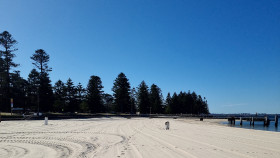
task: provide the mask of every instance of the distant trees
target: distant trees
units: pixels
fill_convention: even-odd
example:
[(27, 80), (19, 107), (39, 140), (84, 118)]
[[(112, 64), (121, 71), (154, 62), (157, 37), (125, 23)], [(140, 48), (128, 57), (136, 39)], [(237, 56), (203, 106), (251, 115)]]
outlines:
[(185, 93), (187, 92), (180, 92), (178, 96), (175, 92), (171, 98), (169, 92), (166, 98), (166, 112), (172, 114), (181, 114), (179, 113), (186, 114), (209, 114), (209, 111), (207, 102), (206, 98), (202, 99), (202, 97), (194, 92), (190, 93), (191, 92)]
[(121, 113), (125, 112), (129, 112), (131, 111), (130, 96), (130, 83), (129, 83), (127, 78), (124, 73), (120, 73), (116, 79), (115, 80), (114, 85), (112, 89), (114, 98), (115, 111), (117, 112), (121, 112)]
[(105, 111), (105, 109), (103, 105), (102, 98), (103, 90), (102, 92), (103, 85), (102, 87), (102, 82), (100, 78), (101, 77), (95, 76), (91, 76), (91, 77), (88, 84), (87, 89), (87, 101), (89, 108), (89, 109), (92, 113), (103, 112)]
[(51, 111), (58, 112), (89, 112), (94, 113), (107, 112), (130, 113), (140, 112), (141, 114), (156, 113), (160, 113), (177, 114), (181, 113), (186, 114), (208, 114), (209, 112), (207, 100), (194, 92), (187, 92), (173, 93), (173, 96), (169, 92), (164, 102), (161, 90), (156, 84), (152, 84), (150, 88), (148, 86), (143, 80), (137, 88), (131, 88), (129, 81), (125, 74), (121, 72), (114, 81), (112, 89), (113, 94), (104, 93), (101, 79), (97, 76), (91, 76), (85, 89), (80, 82), (76, 86), (70, 77), (66, 82), (59, 80), (52, 86), (49, 74), (52, 70), (49, 66), (50, 56), (42, 49), (37, 49), (34, 54), (30, 57), (35, 68), (32, 69), (26, 80), (20, 76), (20, 72), (15, 70), (12, 73), (11, 71), (18, 66), (13, 60), (15, 56), (16, 46), (17, 42), (8, 31), (0, 32), (0, 110), (7, 111), (11, 111), (10, 102), (12, 97), (14, 101), (14, 107), (19, 107), (36, 112), (47, 112)]

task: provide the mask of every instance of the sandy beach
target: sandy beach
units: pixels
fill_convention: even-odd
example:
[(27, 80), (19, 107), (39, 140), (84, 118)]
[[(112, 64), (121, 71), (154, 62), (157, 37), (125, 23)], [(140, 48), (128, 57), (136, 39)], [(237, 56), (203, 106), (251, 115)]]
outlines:
[[(42, 157), (46, 158), (63, 157), (92, 157), (125, 158), (168, 158), (172, 157), (177, 158), (248, 158), (252, 157), (267, 158), (280, 158), (280, 133), (247, 129), (233, 128), (217, 124), (217, 120), (210, 120), (200, 121), (196, 119), (163, 119), (135, 118), (129, 119), (128, 118), (102, 118), (67, 120), (49, 120), (49, 125), (44, 125), (44, 121), (6, 121), (0, 123), (0, 158), (12, 157), (21, 158), (25, 157), (27, 158)], [(164, 124), (166, 120), (170, 122), (170, 130), (165, 130)]]

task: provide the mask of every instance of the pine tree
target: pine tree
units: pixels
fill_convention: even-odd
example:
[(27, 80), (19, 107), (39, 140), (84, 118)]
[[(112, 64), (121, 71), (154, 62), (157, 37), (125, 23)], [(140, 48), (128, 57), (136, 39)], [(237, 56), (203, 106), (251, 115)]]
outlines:
[(135, 88), (133, 88), (131, 89), (130, 98), (131, 109), (130, 113), (133, 114), (134, 113), (135, 114), (137, 110), (136, 111), (137, 107), (136, 109), (137, 101), (137, 93)]
[(33, 55), (32, 55), (31, 59), (34, 61), (33, 64), (36, 68), (40, 70), (40, 74), (39, 76), (40, 80), (39, 85), (39, 94), (38, 92), (39, 98), (38, 110), (39, 112), (41, 108), (42, 111), (48, 112), (47, 111), (53, 110), (53, 104), (54, 100), (51, 82), (48, 72), (52, 70), (48, 67), (49, 57), (49, 56), (44, 50), (40, 49), (38, 51), (37, 49)]
[(6, 85), (5, 80), (6, 82), (5, 77), (6, 79), (5, 74), (4, 61), (0, 55), (0, 113), (1, 111), (4, 106), (5, 100), (4, 101), (4, 96), (6, 91), (5, 87), (7, 84)]
[(66, 100), (66, 87), (64, 83), (60, 80), (58, 80), (55, 84), (53, 89), (54, 91), (54, 95), (55, 99), (54, 104), (54, 111), (59, 112), (63, 112), (65, 108), (66, 104), (65, 106)]
[(76, 87), (75, 87), (73, 82), (71, 78), (69, 78), (66, 83), (66, 111), (70, 112), (74, 112), (78, 110), (77, 99), (77, 94)]
[(79, 108), (77, 109), (80, 111), (84, 111), (84, 112), (88, 110), (88, 109), (89, 108), (84, 106), (87, 105), (82, 103), (85, 102), (86, 91), (81, 84), (82, 83), (78, 83), (78, 85), (76, 87), (76, 94), (77, 92), (76, 96), (77, 104)]
[(104, 106), (107, 112), (111, 112), (113, 109), (113, 100), (114, 100), (113, 96), (107, 93), (104, 93), (102, 96), (102, 101), (103, 99)]
[(25, 111), (28, 108), (26, 107), (27, 103), (26, 97), (27, 95), (27, 90), (28, 84), (26, 80), (21, 77), (20, 78), (20, 73), (19, 71), (15, 71), (15, 72), (11, 74), (11, 98), (13, 98), (14, 102), (14, 107), (23, 108), (24, 108)]
[(137, 92), (138, 98), (137, 96), (139, 110), (141, 114), (146, 114), (150, 113), (151, 104), (150, 103), (149, 95), (149, 91), (148, 87), (144, 81), (142, 81), (138, 87), (138, 94)]
[(0, 50), (0, 59), (1, 57), (0, 64), (1, 68), (0, 69), (2, 91), (1, 100), (3, 100), (3, 105), (2, 110), (7, 111), (11, 110), (10, 109), (10, 105), (11, 91), (10, 89), (11, 81), (10, 82), (11, 75), (10, 71), (12, 67), (13, 68), (17, 67), (19, 64), (14, 63), (13, 60), (13, 59), (15, 56), (14, 52), (18, 50), (14, 47), (17, 43), (17, 42), (8, 31), (5, 31), (0, 34), (0, 46), (4, 47), (3, 48), (3, 50)]
[(28, 108), (29, 108), (33, 111), (37, 111), (38, 107), (39, 95), (38, 97), (39, 93), (38, 93), (39, 91), (40, 79), (39, 75), (40, 76), (39, 72), (35, 69), (32, 69), (32, 70), (28, 76), (28, 81), (27, 79), (28, 84), (27, 97), (28, 98), (27, 101)]
[(103, 89), (101, 78), (97, 76), (91, 76), (91, 77), (88, 84), (87, 89), (87, 101), (89, 108), (89, 110), (93, 113), (104, 112), (104, 108), (102, 100), (102, 93), (103, 95), (102, 87)]
[(124, 73), (120, 73), (116, 79), (115, 80), (114, 85), (112, 89), (114, 98), (115, 111), (117, 112), (121, 112), (121, 113), (125, 112), (129, 112), (131, 111), (130, 100), (130, 83), (129, 83), (127, 78)]
[(174, 93), (171, 99), (170, 109), (170, 113), (174, 114), (179, 113), (180, 113), (178, 109), (179, 105), (178, 95), (175, 93)]
[(150, 101), (152, 109), (152, 112), (155, 113), (162, 113), (163, 111), (163, 104), (162, 106), (163, 102), (161, 96), (161, 90), (157, 85), (153, 84), (152, 83), (150, 97)]
[(48, 64), (49, 60), (49, 56), (43, 49), (39, 49), (37, 50), (36, 50), (34, 54), (33, 54), (31, 58), (34, 62), (31, 64), (36, 65), (34, 66), (40, 70), (40, 73), (47, 73), (53, 69), (49, 68)]
[(171, 101), (171, 96), (169, 92), (168, 92), (165, 102), (165, 112), (169, 114), (171, 113), (171, 103), (172, 99)]
[(52, 88), (51, 81), (49, 77), (49, 74), (44, 72), (40, 74), (39, 94), (39, 111), (48, 112), (53, 110), (54, 97), (53, 94)]

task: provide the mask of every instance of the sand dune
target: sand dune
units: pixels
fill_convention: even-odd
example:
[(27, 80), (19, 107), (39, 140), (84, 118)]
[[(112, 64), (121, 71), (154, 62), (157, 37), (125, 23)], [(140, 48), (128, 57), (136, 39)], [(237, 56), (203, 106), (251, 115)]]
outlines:
[[(187, 120), (179, 119), (159, 119), (137, 118), (128, 119), (122, 118), (96, 118), (94, 119), (66, 120), (49, 120), (49, 125), (43, 125), (44, 121), (8, 121), (0, 123), (0, 157), (16, 157), (20, 158), (27, 157), (43, 157), (47, 158), (60, 157), (106, 157), (111, 158), (115, 157), (140, 158), (168, 158), (172, 157), (177, 158), (211, 158), (244, 158), (256, 157), (263, 158), (280, 158), (280, 133), (227, 127), (216, 124), (214, 120), (200, 121), (192, 119)], [(171, 126), (170, 130), (164, 130), (164, 122), (168, 120)]]

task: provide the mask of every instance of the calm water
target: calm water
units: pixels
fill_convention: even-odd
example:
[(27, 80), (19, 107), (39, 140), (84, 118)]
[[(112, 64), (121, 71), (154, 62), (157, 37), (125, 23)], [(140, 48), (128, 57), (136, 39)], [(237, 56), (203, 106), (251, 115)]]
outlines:
[(261, 121), (256, 121), (254, 126), (250, 126), (250, 121), (244, 121), (243, 119), (243, 124), (241, 127), (240, 122), (241, 121), (237, 121), (236, 120), (235, 125), (232, 125), (227, 122), (223, 122), (223, 124), (225, 124), (229, 126), (240, 128), (244, 128), (251, 129), (260, 130), (271, 131), (280, 132), (279, 121), (277, 129), (275, 126), (275, 122), (274, 121), (270, 121), (270, 125), (267, 127), (263, 125), (265, 124)]

